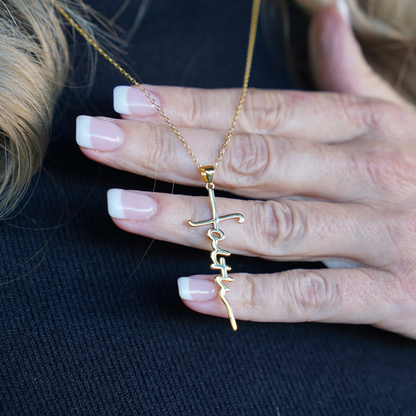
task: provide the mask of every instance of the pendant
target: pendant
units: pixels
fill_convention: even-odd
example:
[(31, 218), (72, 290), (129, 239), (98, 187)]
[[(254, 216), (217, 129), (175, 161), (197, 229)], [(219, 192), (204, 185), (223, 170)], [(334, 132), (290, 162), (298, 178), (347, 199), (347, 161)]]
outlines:
[(218, 242), (224, 240), (225, 236), (224, 232), (219, 227), (219, 222), (231, 219), (237, 219), (239, 223), (243, 223), (244, 219), (243, 215), (236, 213), (224, 216), (218, 217), (216, 206), (215, 195), (214, 191), (215, 187), (213, 179), (215, 168), (211, 166), (206, 166), (201, 168), (201, 174), (206, 183), (206, 188), (208, 191), (212, 214), (212, 218), (208, 220), (198, 222), (188, 221), (189, 225), (193, 227), (208, 225), (212, 225), (212, 228), (208, 230), (207, 235), (211, 242), (212, 250), (210, 255), (212, 262), (210, 268), (213, 270), (219, 270), (221, 274), (216, 276), (214, 280), (220, 288), (219, 296), (226, 308), (231, 325), (234, 331), (238, 330), (233, 311), (229, 302), (225, 295), (230, 289), (222, 282), (232, 282), (233, 278), (227, 275), (231, 268), (226, 264), (225, 257), (231, 256), (231, 253), (218, 247)]

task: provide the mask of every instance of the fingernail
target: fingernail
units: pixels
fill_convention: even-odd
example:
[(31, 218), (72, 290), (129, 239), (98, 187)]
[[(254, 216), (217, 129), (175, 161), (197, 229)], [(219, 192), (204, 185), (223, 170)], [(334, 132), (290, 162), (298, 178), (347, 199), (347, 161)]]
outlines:
[(208, 301), (213, 299), (217, 296), (218, 292), (218, 287), (214, 281), (195, 277), (180, 277), (177, 282), (178, 282), (178, 288), (180, 297), (184, 300), (192, 301), (197, 302), (203, 302)]
[(156, 214), (158, 210), (158, 204), (156, 200), (145, 194), (135, 191), (130, 191), (119, 189), (111, 189), (107, 192), (108, 212), (111, 217), (117, 219), (125, 219), (139, 222), (148, 220)]
[[(122, 114), (136, 116), (140, 117), (153, 115), (157, 110), (153, 106), (149, 99), (145, 95), (138, 87), (126, 86), (118, 86), (114, 88), (113, 97), (113, 103), (114, 109), (117, 113)], [(160, 100), (158, 96), (151, 91), (151, 95), (159, 106), (160, 104)]]
[(76, 122), (76, 140), (79, 146), (102, 151), (112, 151), (118, 148), (122, 145), (124, 138), (123, 130), (116, 124), (108, 121), (88, 116), (78, 116)]
[(339, 15), (347, 22), (349, 23), (350, 21), (350, 13), (348, 4), (346, 0), (337, 0), (336, 3)]

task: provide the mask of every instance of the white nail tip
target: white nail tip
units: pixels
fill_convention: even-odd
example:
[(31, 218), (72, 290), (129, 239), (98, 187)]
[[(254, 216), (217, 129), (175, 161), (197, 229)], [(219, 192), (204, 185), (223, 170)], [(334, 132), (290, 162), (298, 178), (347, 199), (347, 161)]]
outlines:
[(88, 116), (79, 116), (76, 120), (76, 141), (79, 146), (91, 149), (93, 148), (91, 141), (90, 127), (91, 123), (92, 117)]
[(192, 301), (193, 299), (191, 294), (189, 285), (190, 279), (191, 278), (185, 277), (181, 277), (177, 280), (178, 286), (179, 294), (182, 299)]
[(127, 86), (118, 86), (114, 88), (113, 93), (113, 103), (114, 111), (120, 114), (131, 115), (131, 114), (128, 102), (128, 92), (131, 87)]
[(126, 219), (124, 212), (124, 208), (123, 208), (121, 195), (123, 191), (124, 190), (118, 189), (110, 189), (107, 193), (108, 211), (109, 215), (113, 218), (120, 219)]
[(338, 11), (341, 16), (344, 20), (349, 22), (350, 20), (350, 13), (348, 4), (346, 0), (337, 0), (337, 5)]

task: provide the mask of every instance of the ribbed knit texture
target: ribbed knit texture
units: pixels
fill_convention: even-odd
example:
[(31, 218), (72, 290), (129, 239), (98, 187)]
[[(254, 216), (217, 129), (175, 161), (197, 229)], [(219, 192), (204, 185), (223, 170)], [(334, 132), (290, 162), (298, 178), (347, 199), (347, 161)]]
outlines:
[[(112, 109), (112, 88), (126, 82), (100, 59), (95, 83), (89, 97), (82, 99), (82, 91), (67, 89), (59, 107), (53, 137), (43, 169), (33, 182), (31, 198), (15, 217), (1, 223), (0, 350), (0, 409), (2, 415), (302, 415), (382, 415), (397, 416), (416, 415), (416, 342), (366, 326), (311, 324), (270, 324), (239, 322), (239, 332), (233, 333), (227, 320), (200, 315), (187, 309), (178, 298), (176, 283), (177, 277), (210, 272), (208, 253), (162, 242), (155, 242), (137, 271), (132, 274), (150, 243), (148, 239), (128, 234), (116, 228), (106, 212), (106, 190), (113, 187), (152, 190), (154, 181), (96, 164), (84, 157), (75, 143), (75, 115), (82, 114), (116, 116)], [(204, 87), (240, 87), (242, 79), (251, 3), (247, 0), (154, 0), (130, 47), (127, 61), (145, 83)], [(291, 88), (290, 75), (271, 58), (260, 29), (254, 60), (251, 85), (260, 88)], [(267, 272), (282, 270), (291, 266), (233, 255), (229, 261), (234, 271)], [(93, 0), (89, 3), (110, 18), (121, 2)], [(125, 28), (130, 28), (138, 7), (134, 0), (118, 23)], [(85, 66), (81, 62), (84, 43), (76, 48), (78, 76)], [(175, 193), (205, 193), (201, 190), (175, 186)], [(157, 190), (170, 192), (172, 186), (158, 182)], [(283, 46), (277, 44), (281, 62), (284, 55)]]

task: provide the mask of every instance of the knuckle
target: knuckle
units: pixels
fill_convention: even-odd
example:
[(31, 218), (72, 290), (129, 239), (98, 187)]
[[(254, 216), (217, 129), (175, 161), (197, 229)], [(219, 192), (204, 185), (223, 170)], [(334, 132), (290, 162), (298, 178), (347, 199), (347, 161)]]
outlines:
[(416, 334), (416, 283), (413, 272), (407, 273), (401, 271), (398, 273), (389, 274), (382, 298), (386, 300), (383, 303), (383, 309), (386, 311), (378, 324), (385, 327), (391, 328), (395, 331), (414, 338)]
[(381, 145), (375, 145), (372, 149), (360, 156), (353, 156), (354, 161), (353, 165), (357, 168), (357, 171), (363, 173), (362, 178), (367, 177), (369, 182), (376, 191), (384, 196), (386, 195), (390, 197), (403, 199), (414, 196), (415, 191), (416, 173), (416, 164), (412, 161), (405, 158), (401, 151), (394, 149), (388, 149)]
[(381, 137), (389, 137), (393, 135), (397, 138), (408, 131), (406, 127), (410, 124), (411, 128), (410, 130), (413, 134), (415, 124), (414, 121), (414, 115), (402, 107), (387, 101), (366, 99), (361, 107), (363, 114), (363, 121), (367, 121), (366, 125), (373, 130), (378, 132)]
[(269, 146), (267, 140), (261, 135), (239, 134), (235, 139), (238, 144), (229, 148), (230, 156), (226, 165), (227, 173), (225, 176), (229, 182), (227, 186), (232, 188), (234, 187), (249, 186), (253, 184), (258, 184), (265, 173), (268, 169), (270, 163), (269, 152)]
[(193, 126), (197, 123), (199, 123), (203, 120), (204, 112), (202, 106), (201, 94), (200, 90), (192, 88), (183, 88), (180, 93), (183, 97), (187, 107), (184, 112), (183, 111), (181, 116), (185, 118), (184, 122), (185, 126)]
[(303, 237), (306, 231), (306, 221), (299, 212), (293, 209), (294, 205), (289, 202), (281, 201), (266, 201), (258, 205), (260, 212), (256, 213), (255, 218), (259, 219), (255, 228), (258, 234), (256, 240), (260, 242), (263, 254), (267, 256), (280, 256), (290, 251), (294, 244), (298, 243)]
[[(143, 165), (152, 171), (158, 170), (158, 166), (162, 166), (166, 164), (170, 164), (169, 162), (172, 158), (172, 154), (174, 154), (175, 150), (174, 146), (172, 146), (172, 141), (168, 136), (166, 127), (157, 125), (149, 124), (147, 127), (148, 131), (143, 133), (151, 137), (150, 144), (144, 148), (142, 146), (138, 149), (138, 153), (144, 155), (143, 161)], [(142, 140), (136, 140), (139, 147)]]
[(248, 274), (244, 280), (244, 286), (242, 292), (242, 298), (241, 302), (243, 307), (244, 313), (246, 313), (247, 317), (251, 317), (259, 315), (266, 304), (267, 304), (269, 296), (267, 295), (268, 291), (267, 286), (263, 280), (261, 285), (257, 284), (255, 277)]
[(363, 128), (363, 134), (373, 131), (378, 130), (381, 122), (382, 122), (385, 111), (386, 105), (383, 101), (376, 100), (344, 94), (337, 94), (336, 98), (347, 123), (351, 125)]
[(247, 98), (243, 108), (242, 119), (247, 130), (254, 130), (260, 133), (267, 133), (271, 131), (275, 133), (283, 126), (285, 121), (290, 118), (290, 117), (293, 112), (292, 100), (288, 99), (289, 95), (278, 92), (265, 90), (250, 89), (248, 92)]
[(415, 124), (414, 114), (410, 112), (402, 107), (390, 102), (382, 100), (343, 94), (337, 94), (336, 99), (341, 110), (341, 117), (343, 116), (348, 124), (360, 128), (363, 136), (366, 135), (371, 138), (377, 134), (377, 141), (381, 142), (383, 138), (389, 140), (392, 136), (396, 138), (404, 137), (409, 134), (413, 135)]
[(383, 119), (383, 115), (386, 111), (386, 105), (383, 101), (364, 99), (358, 106), (356, 109), (358, 115), (358, 122), (363, 126), (369, 131), (374, 131), (379, 130), (381, 123)]
[(317, 271), (305, 271), (299, 274), (299, 270), (296, 277), (288, 280), (289, 284), (288, 290), (289, 292), (289, 303), (291, 299), (294, 303), (290, 303), (291, 312), (300, 317), (301, 320), (306, 321), (314, 320), (318, 312), (339, 302), (340, 296), (337, 283), (335, 281), (327, 279)]

